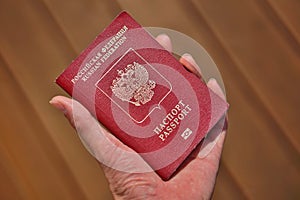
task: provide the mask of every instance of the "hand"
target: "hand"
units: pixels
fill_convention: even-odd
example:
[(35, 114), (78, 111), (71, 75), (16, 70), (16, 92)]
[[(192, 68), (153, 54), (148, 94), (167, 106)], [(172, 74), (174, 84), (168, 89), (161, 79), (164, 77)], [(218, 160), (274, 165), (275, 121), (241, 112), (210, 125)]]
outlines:
[[(180, 169), (174, 177), (168, 181), (162, 181), (160, 177), (154, 172), (134, 173), (130, 173), (114, 169), (99, 162), (102, 167), (110, 185), (110, 188), (115, 199), (128, 199), (132, 200), (139, 199), (170, 199), (174, 200), (179, 199), (210, 199), (214, 188), (216, 177), (218, 171), (221, 154), (225, 137), (225, 129), (214, 139), (216, 143), (208, 155), (203, 158), (199, 155), (200, 146), (195, 149), (185, 162), (184, 167)], [(115, 162), (119, 159), (119, 155), (113, 150), (102, 144), (102, 139), (95, 140), (95, 137), (99, 137), (100, 132), (106, 137), (118, 148), (128, 152), (135, 152), (125, 145), (105, 129), (101, 127), (88, 111), (76, 101), (66, 97), (60, 96), (56, 96), (49, 103), (63, 112), (71, 124), (77, 131), (84, 144), (91, 153), (99, 160), (100, 155), (106, 159), (111, 163)], [(179, 59), (184, 67), (201, 78), (201, 72), (193, 58), (189, 54), (185, 54)], [(172, 51), (172, 45), (170, 39), (167, 35), (160, 35), (155, 39), (169, 51)], [(219, 86), (215, 80), (211, 79), (207, 84), (215, 93), (224, 99), (224, 96)], [(132, 160), (126, 159), (121, 161), (127, 165), (125, 166), (134, 168), (137, 165), (132, 165)], [(74, 113), (74, 104), (78, 109)]]

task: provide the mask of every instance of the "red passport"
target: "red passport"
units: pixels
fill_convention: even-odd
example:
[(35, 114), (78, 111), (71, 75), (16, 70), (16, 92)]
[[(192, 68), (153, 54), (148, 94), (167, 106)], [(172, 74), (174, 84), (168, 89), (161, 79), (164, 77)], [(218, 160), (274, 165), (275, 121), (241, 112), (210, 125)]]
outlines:
[(56, 83), (83, 105), (113, 134), (128, 146), (137, 152), (153, 169), (163, 180), (168, 180), (180, 165), (211, 129), (225, 113), (228, 107), (227, 103), (209, 89), (204, 82), (184, 68), (171, 53), (166, 50), (139, 24), (127, 12), (121, 12), (114, 20), (70, 65), (56, 80)]

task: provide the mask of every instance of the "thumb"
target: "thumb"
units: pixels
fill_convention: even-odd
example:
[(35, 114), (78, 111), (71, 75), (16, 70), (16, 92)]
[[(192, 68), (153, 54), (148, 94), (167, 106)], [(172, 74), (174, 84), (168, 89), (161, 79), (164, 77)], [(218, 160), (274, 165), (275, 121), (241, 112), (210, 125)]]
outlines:
[(90, 153), (102, 164), (104, 168), (108, 167), (114, 169), (125, 172), (148, 172), (152, 170), (138, 154), (130, 148), (124, 144), (114, 136), (101, 124), (91, 115), (87, 109), (78, 102), (69, 98), (61, 96), (57, 96), (50, 100), (50, 104), (62, 111), (71, 124), (76, 130), (83, 144)]

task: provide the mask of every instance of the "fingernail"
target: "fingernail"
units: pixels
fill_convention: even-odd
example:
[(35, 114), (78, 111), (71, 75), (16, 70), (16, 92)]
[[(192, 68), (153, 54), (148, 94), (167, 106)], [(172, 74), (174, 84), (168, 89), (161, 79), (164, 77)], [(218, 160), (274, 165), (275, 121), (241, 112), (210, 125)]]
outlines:
[(195, 67), (199, 66), (196, 64), (192, 55), (188, 53), (184, 53), (182, 56), (184, 58), (191, 64)]
[(216, 91), (215, 92), (219, 94), (219, 92), (222, 98), (224, 96), (225, 98), (225, 96), (221, 87), (217, 80), (213, 78), (211, 78), (211, 83), (213, 84), (214, 88)]
[(170, 38), (167, 34), (163, 33), (160, 34), (156, 37), (162, 37), (170, 39)]
[(196, 62), (192, 55), (188, 53), (185, 53), (181, 56), (187, 61), (195, 68), (199, 69), (200, 71), (199, 73), (201, 74), (201, 70), (199, 66)]
[(192, 58), (191, 54), (187, 53), (185, 53), (181, 56), (188, 58)]
[(217, 82), (215, 78), (210, 78), (209, 81), (210, 82), (213, 84), (217, 84)]
[(170, 43), (171, 41), (170, 37), (166, 34), (162, 33), (164, 34), (160, 34), (155, 38), (158, 39), (161, 41), (167, 42)]
[(56, 101), (56, 100), (51, 99), (49, 102), (49, 103), (57, 109), (64, 113), (65, 114), (67, 114), (67, 111), (63, 104), (61, 104), (61, 103)]
[(219, 89), (219, 85), (215, 78), (210, 78), (207, 83), (208, 86), (216, 93), (217, 93)]

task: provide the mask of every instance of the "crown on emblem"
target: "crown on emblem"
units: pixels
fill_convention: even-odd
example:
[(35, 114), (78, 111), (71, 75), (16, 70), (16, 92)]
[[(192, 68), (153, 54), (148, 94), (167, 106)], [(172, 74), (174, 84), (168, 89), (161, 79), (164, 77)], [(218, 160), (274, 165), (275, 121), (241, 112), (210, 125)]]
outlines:
[(149, 74), (144, 66), (136, 62), (132, 64), (128, 64), (124, 70), (118, 70), (118, 77), (113, 80), (111, 87), (113, 93), (117, 97), (123, 101), (125, 101), (135, 105), (136, 106), (140, 106), (143, 104), (145, 104), (151, 100), (154, 94), (153, 88), (155, 88), (156, 84), (153, 80), (149, 80)]

